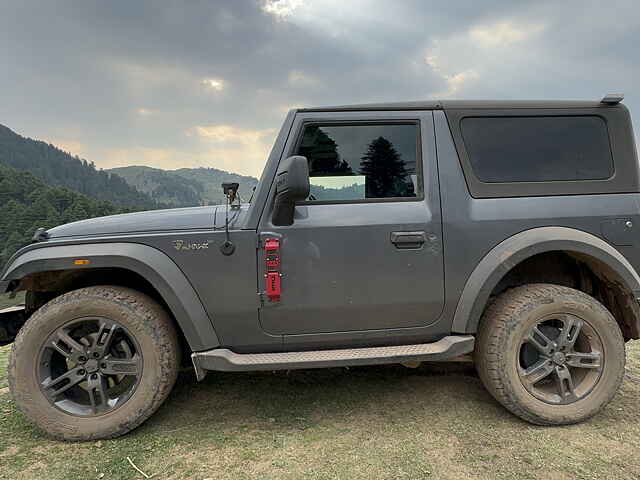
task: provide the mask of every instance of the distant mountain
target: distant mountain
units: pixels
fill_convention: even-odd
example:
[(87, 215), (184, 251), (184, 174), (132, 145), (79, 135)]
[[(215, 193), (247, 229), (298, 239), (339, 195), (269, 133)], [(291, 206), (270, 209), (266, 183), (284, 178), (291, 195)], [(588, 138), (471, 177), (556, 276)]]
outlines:
[(0, 202), (2, 206), (0, 217), (0, 268), (17, 249), (31, 241), (34, 232), (38, 227), (50, 228), (61, 224), (83, 219), (119, 213), (164, 207), (176, 207), (224, 203), (225, 199), (221, 186), (222, 182), (240, 182), (240, 197), (246, 201), (250, 198), (253, 188), (258, 182), (256, 178), (243, 176), (212, 168), (181, 169), (169, 171), (140, 166), (125, 167), (108, 170), (97, 170), (93, 164), (67, 153), (48, 143), (23, 137), (4, 126), (0, 125)]
[(184, 178), (199, 182), (204, 186), (205, 190), (203, 194), (203, 198), (212, 204), (223, 204), (227, 200), (222, 191), (221, 184), (224, 182), (235, 182), (239, 183), (239, 193), (243, 201), (247, 202), (253, 193), (253, 189), (258, 183), (258, 179), (250, 176), (245, 176), (230, 172), (213, 168), (185, 168), (169, 171)]
[(30, 242), (36, 229), (40, 227), (50, 228), (57, 225), (83, 219), (125, 212), (129, 210), (117, 207), (109, 202), (96, 200), (82, 194), (60, 187), (54, 187), (47, 185), (29, 173), (17, 170), (0, 163), (0, 201), (2, 205), (2, 213), (0, 217), (0, 269), (16, 250)]
[(0, 124), (0, 163), (21, 171), (28, 171), (48, 185), (65, 187), (90, 196), (98, 200), (107, 201), (122, 207), (138, 209), (153, 209), (161, 206), (147, 195), (137, 190), (131, 186), (122, 178), (102, 170), (97, 170), (93, 164), (67, 153), (48, 143), (24, 137)]
[(133, 187), (146, 194), (156, 201), (175, 207), (179, 207), (210, 204), (222, 204), (226, 201), (221, 186), (222, 182), (236, 182), (240, 184), (239, 192), (243, 201), (248, 201), (258, 180), (253, 177), (240, 175), (213, 168), (184, 168), (176, 170), (164, 170), (143, 166), (131, 166), (111, 169), (107, 171), (123, 178)]
[(131, 166), (111, 169), (107, 171), (122, 178), (131, 186), (144, 193), (156, 201), (171, 207), (195, 206), (202, 204), (202, 195), (204, 191), (204, 186), (198, 182), (188, 180), (164, 170), (143, 166)]

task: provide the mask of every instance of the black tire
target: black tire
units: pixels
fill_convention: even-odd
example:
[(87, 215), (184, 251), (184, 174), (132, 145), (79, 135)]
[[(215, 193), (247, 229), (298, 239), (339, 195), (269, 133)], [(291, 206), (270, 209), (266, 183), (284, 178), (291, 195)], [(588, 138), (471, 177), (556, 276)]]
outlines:
[(580, 291), (566, 287), (548, 284), (530, 284), (508, 290), (497, 297), (486, 310), (480, 322), (474, 355), (475, 364), (482, 382), (494, 398), (512, 413), (531, 423), (539, 425), (561, 425), (577, 423), (592, 417), (607, 405), (615, 395), (623, 379), (625, 364), (625, 344), (619, 327), (611, 313), (596, 299)]
[[(158, 409), (170, 392), (176, 380), (180, 356), (178, 339), (171, 319), (165, 310), (149, 297), (135, 290), (116, 286), (96, 286), (71, 291), (48, 302), (34, 313), (19, 332), (10, 355), (8, 373), (10, 390), (19, 409), (44, 432), (53, 438), (74, 441), (83, 441), (118, 437), (137, 427)], [(58, 385), (51, 387), (53, 375), (43, 381), (47, 367), (52, 371), (54, 362), (57, 369), (68, 369), (67, 373), (85, 374), (88, 379), (57, 395)], [(100, 326), (100, 331), (90, 333), (91, 338), (77, 340), (75, 348), (66, 349), (64, 342), (52, 349), (52, 338), (57, 341), (60, 332), (80, 331), (88, 336), (93, 323)], [(115, 349), (122, 351), (127, 349), (136, 351), (122, 362), (136, 363), (131, 373), (122, 374)], [(71, 355), (77, 355), (80, 346), (84, 348), (87, 356), (75, 356), (83, 361), (83, 365), (72, 363)], [(99, 378), (100, 386), (88, 392), (89, 378)], [(101, 345), (105, 348), (104, 364), (98, 357), (97, 349)], [(111, 391), (116, 391), (115, 401), (110, 398)], [(58, 384), (64, 386), (72, 381), (64, 380)], [(82, 404), (88, 399), (92, 402), (85, 408)], [(62, 344), (64, 356), (57, 353)], [(109, 329), (102, 330), (103, 325), (109, 325)], [(77, 383), (75, 376), (68, 376)]]

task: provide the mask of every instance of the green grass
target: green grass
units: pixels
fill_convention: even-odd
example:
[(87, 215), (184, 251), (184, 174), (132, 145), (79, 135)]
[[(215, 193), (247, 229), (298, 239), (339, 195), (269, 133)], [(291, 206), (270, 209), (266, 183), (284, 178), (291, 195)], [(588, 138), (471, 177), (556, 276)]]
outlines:
[(0, 348), (0, 434), (0, 479), (80, 479), (143, 479), (127, 462), (126, 457), (155, 479), (302, 479), (401, 479), (444, 478), (553, 479), (640, 478), (637, 446), (640, 438), (640, 341), (628, 345), (628, 370), (621, 391), (603, 412), (584, 424), (559, 428), (534, 427), (505, 412), (486, 392), (471, 369), (464, 367), (426, 366), (412, 371), (399, 366), (301, 371), (288, 373), (211, 374), (199, 385), (190, 373), (184, 373), (166, 404), (140, 428), (120, 439), (72, 445), (47, 439), (18, 412), (8, 393), (2, 390), (8, 348)]
[(8, 366), (8, 359), (10, 348), (10, 346), (6, 346), (4, 347), (0, 347), (0, 392), (7, 387), (6, 370)]
[(16, 305), (24, 303), (24, 292), (19, 292), (14, 298), (10, 298), (9, 294), (4, 294), (0, 295), (0, 309), (2, 309)]

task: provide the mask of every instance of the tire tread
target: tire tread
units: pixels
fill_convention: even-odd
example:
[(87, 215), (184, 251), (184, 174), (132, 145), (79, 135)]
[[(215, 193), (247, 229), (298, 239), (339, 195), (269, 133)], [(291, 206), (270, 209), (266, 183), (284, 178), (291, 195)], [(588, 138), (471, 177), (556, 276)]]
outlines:
[[(159, 304), (149, 297), (133, 289), (117, 286), (94, 286), (71, 291), (57, 297), (45, 304), (32, 315), (18, 333), (9, 357), (8, 374), (8, 383), (14, 399), (19, 409), (51, 437), (57, 439), (76, 441), (84, 441), (98, 439), (110, 439), (123, 435), (139, 426), (157, 410), (172, 390), (177, 378), (180, 355), (178, 339), (174, 325), (169, 315)], [(132, 315), (153, 338), (153, 342), (158, 350), (160, 360), (157, 365), (160, 372), (159, 380), (151, 402), (144, 408), (130, 413), (126, 421), (118, 423), (100, 434), (83, 432), (79, 428), (75, 433), (57, 423), (49, 421), (45, 412), (35, 412), (29, 409), (32, 397), (18, 386), (24, 380), (16, 376), (16, 360), (23, 350), (23, 345), (29, 336), (40, 336), (39, 331), (46, 325), (49, 312), (60, 305), (84, 303), (92, 299), (99, 299), (114, 303), (130, 311)]]
[(493, 302), (487, 307), (479, 324), (474, 359), (475, 365), (481, 380), (491, 395), (508, 410), (517, 416), (533, 424), (546, 426), (577, 423), (595, 415), (606, 406), (616, 393), (617, 388), (611, 390), (606, 401), (579, 418), (565, 418), (561, 421), (535, 414), (523, 406), (505, 380), (507, 374), (503, 353), (507, 334), (520, 320), (519, 313), (550, 297), (563, 297), (577, 303), (588, 303), (590, 308), (601, 311), (611, 325), (610, 331), (619, 338), (615, 340), (622, 345), (622, 355), (618, 358), (609, 359), (609, 361), (619, 361), (623, 364), (617, 369), (619, 376), (615, 383), (619, 387), (623, 379), (625, 358), (624, 351), (624, 342), (619, 326), (608, 310), (594, 298), (581, 291), (563, 286), (551, 284), (528, 284), (507, 290), (495, 298)]

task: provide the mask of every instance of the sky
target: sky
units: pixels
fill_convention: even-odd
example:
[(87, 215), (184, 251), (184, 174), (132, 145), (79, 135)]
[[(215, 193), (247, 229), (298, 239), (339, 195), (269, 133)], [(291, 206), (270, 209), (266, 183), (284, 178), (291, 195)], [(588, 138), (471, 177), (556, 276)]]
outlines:
[(640, 4), (638, 0), (557, 1), (295, 0), (191, 0), (186, 2), (153, 0), (62, 0), (51, 2), (28, 0), (0, 0), (0, 123), (25, 136), (50, 142), (103, 168), (140, 164), (165, 169), (205, 166), (259, 177), (273, 142), (288, 109), (305, 106), (430, 99), (599, 99), (607, 93), (622, 92), (632, 113), (640, 111)]

